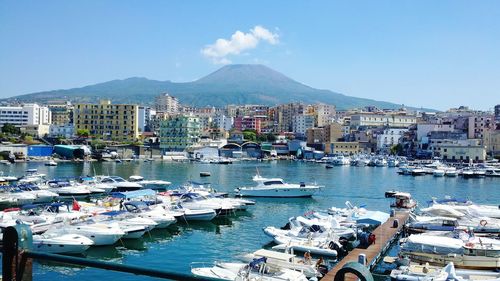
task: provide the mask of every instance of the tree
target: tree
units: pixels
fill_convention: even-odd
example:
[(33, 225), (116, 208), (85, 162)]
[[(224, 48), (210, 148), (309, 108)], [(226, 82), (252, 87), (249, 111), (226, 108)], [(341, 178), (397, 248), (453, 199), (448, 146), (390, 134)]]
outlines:
[(399, 155), (401, 154), (403, 150), (403, 146), (400, 144), (395, 145), (391, 146), (390, 150), (390, 154), (393, 155)]
[(88, 129), (78, 129), (76, 133), (77, 136), (82, 137), (89, 137), (90, 135), (90, 133)]
[(243, 130), (243, 135), (245, 140), (250, 141), (256, 141), (256, 137), (257, 135), (255, 131), (251, 130), (245, 130), (244, 132)]
[(265, 136), (267, 137), (267, 141), (272, 142), (276, 141), (276, 137), (273, 133), (269, 133)]
[(11, 124), (7, 123), (5, 123), (2, 127), (2, 132), (6, 134), (19, 135), (20, 133), (20, 129)]

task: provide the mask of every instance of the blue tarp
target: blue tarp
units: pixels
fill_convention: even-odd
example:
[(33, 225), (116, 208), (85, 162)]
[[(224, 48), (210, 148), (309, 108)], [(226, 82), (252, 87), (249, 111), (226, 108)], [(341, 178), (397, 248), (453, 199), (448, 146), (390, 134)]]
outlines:
[(53, 152), (53, 148), (52, 146), (38, 145), (33, 145), (28, 147), (28, 156), (43, 157), (45, 157), (52, 156)]
[(110, 212), (105, 212), (101, 214), (104, 215), (111, 216), (115, 216), (125, 213), (129, 213), (126, 211), (108, 211)]
[(377, 226), (381, 224), (386, 222), (389, 218), (391, 216), (387, 213), (378, 211), (367, 211), (366, 213), (360, 216), (356, 219), (356, 223), (361, 224), (366, 224), (374, 226)]
[(112, 197), (119, 198), (129, 199), (134, 198), (146, 196), (152, 196), (156, 195), (156, 192), (154, 190), (150, 189), (141, 189), (141, 190), (122, 192), (112, 192), (111, 195)]

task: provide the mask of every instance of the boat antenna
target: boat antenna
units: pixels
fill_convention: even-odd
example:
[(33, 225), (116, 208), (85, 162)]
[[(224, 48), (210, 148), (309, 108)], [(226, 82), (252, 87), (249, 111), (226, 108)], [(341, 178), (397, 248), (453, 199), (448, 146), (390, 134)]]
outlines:
[(257, 165), (256, 167), (256, 172), (259, 177), (260, 177), (260, 175)]

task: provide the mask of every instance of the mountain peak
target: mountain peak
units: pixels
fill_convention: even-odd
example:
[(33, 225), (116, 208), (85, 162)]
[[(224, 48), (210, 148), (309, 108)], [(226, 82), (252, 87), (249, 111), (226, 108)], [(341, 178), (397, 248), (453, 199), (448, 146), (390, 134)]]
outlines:
[(154, 102), (154, 97), (163, 92), (167, 92), (177, 97), (181, 103), (192, 106), (224, 106), (228, 104), (261, 104), (272, 105), (290, 102), (321, 103), (334, 104), (340, 109), (345, 109), (371, 105), (383, 108), (397, 108), (401, 105), (384, 102), (347, 96), (327, 90), (318, 90), (300, 83), (264, 65), (258, 64), (233, 64), (224, 66), (210, 74), (194, 82), (178, 83), (167, 81), (150, 80), (146, 78), (136, 77), (105, 82), (72, 89), (51, 91), (35, 93), (14, 97), (6, 100), (16, 99), (16, 101), (45, 103), (49, 100), (64, 97), (73, 102), (95, 102), (103, 98), (109, 98), (115, 103), (137, 103), (149, 105)]
[(297, 83), (297, 82), (274, 70), (262, 64), (231, 64), (222, 67), (206, 76), (194, 82), (202, 84), (211, 83), (233, 84), (248, 83), (262, 83), (271, 82), (275, 83), (279, 81), (288, 83), (290, 82)]

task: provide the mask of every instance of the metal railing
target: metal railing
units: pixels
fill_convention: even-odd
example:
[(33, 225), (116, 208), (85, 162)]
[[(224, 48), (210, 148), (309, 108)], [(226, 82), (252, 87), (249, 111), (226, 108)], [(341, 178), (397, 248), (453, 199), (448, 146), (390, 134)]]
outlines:
[(32, 260), (39, 260), (57, 262), (72, 265), (83, 266), (120, 272), (130, 273), (138, 275), (175, 280), (198, 281), (208, 280), (210, 279), (199, 278), (189, 274), (153, 269), (141, 266), (128, 265), (89, 259), (78, 257), (53, 254), (31, 250), (32, 244), (32, 236), (31, 229), (26, 225), (21, 224), (8, 227), (3, 231), (2, 270), (2, 281), (27, 281), (32, 280)]

